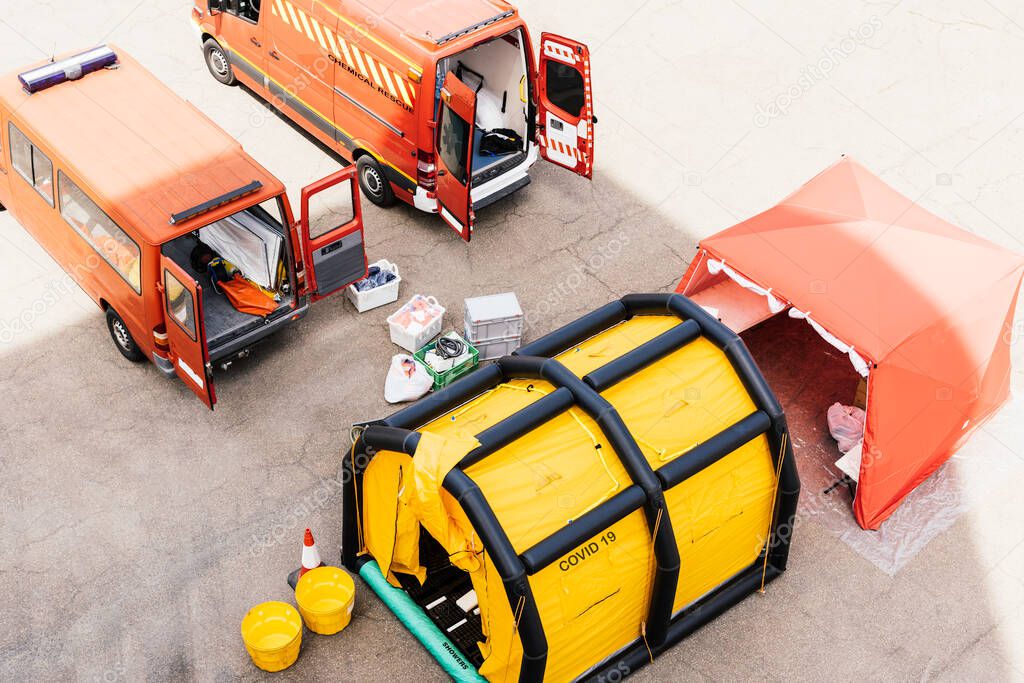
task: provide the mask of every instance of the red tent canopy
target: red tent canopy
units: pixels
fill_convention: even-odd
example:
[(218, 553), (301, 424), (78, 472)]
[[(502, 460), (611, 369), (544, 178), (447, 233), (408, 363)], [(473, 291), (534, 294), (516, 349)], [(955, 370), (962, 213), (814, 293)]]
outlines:
[(734, 281), (768, 290), (776, 311), (789, 303), (796, 318), (806, 316), (839, 347), (851, 347), (851, 357), (869, 377), (865, 442), (854, 509), (858, 521), (864, 528), (878, 528), (905, 496), (942, 464), (1008, 398), (1010, 374), (1009, 345), (1016, 299), (1024, 267), (1024, 258), (945, 222), (891, 188), (852, 159), (843, 158), (772, 209), (701, 241), (702, 256), (695, 259), (677, 291), (693, 294), (701, 262), (731, 272)]

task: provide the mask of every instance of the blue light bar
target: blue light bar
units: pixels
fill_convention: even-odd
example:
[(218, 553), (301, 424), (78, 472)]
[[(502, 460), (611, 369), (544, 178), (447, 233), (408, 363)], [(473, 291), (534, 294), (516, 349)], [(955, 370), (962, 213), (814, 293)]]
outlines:
[(118, 59), (116, 53), (108, 47), (104, 45), (68, 58), (45, 65), (19, 75), (19, 79), (25, 91), (31, 94), (38, 92), (70, 80), (76, 80), (88, 74), (118, 64)]

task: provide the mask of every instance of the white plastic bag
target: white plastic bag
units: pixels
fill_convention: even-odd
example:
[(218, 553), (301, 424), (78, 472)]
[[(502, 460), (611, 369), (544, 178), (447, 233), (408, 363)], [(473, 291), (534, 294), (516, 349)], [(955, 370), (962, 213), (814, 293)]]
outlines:
[(844, 453), (849, 451), (863, 439), (866, 415), (862, 409), (852, 406), (845, 406), (837, 402), (828, 408), (827, 419), (829, 430), (832, 436), (838, 443), (839, 450)]
[(391, 365), (386, 378), (384, 394), (386, 401), (392, 404), (416, 400), (429, 392), (433, 385), (433, 379), (426, 370), (409, 355), (399, 354), (392, 358)]
[(504, 125), (504, 116), (501, 110), (502, 106), (501, 100), (497, 95), (486, 90), (482, 90), (477, 93), (476, 126), (485, 131), (495, 130), (493, 129), (508, 127)]

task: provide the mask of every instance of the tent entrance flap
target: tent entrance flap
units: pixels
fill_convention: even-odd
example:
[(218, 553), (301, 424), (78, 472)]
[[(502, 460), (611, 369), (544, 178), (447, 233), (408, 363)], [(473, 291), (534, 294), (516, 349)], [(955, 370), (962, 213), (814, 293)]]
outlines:
[(751, 576), (768, 582), (786, 569), (789, 535), (782, 531), (794, 518), (799, 485), (783, 413), (739, 338), (697, 305), (680, 295), (634, 295), (609, 305), (379, 422), (359, 426), (348, 467), (355, 475), (346, 483), (343, 558), (351, 570), (375, 559), (391, 587), (401, 587), (423, 614), (451, 639), (487, 680), (570, 680), (633, 661), (640, 653), (661, 652), (704, 622), (694, 615), (716, 613), (751, 591)]

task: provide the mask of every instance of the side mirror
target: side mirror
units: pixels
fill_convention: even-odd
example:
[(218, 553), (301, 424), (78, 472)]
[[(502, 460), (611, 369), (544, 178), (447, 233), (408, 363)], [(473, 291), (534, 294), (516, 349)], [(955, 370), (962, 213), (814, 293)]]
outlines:
[(210, 14), (214, 14), (219, 13), (223, 11), (224, 0), (208, 0), (208, 7)]

